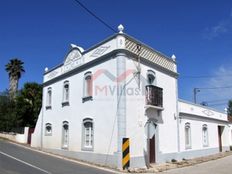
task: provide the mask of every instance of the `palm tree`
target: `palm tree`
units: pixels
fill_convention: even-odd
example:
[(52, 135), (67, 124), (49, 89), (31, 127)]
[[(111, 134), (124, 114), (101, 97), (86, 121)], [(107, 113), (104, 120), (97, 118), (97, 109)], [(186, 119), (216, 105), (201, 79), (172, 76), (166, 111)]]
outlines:
[(25, 63), (20, 60), (16, 58), (15, 59), (11, 59), (9, 63), (5, 65), (5, 70), (8, 72), (9, 76), (9, 89), (10, 99), (14, 99), (15, 98), (18, 87), (18, 83), (20, 78), (21, 78), (22, 73), (25, 72), (23, 65)]

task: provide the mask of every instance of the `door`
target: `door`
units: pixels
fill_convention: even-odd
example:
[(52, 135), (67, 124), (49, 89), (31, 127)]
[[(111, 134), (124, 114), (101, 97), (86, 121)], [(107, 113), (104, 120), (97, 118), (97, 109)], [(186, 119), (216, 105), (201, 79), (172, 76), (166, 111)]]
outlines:
[(34, 128), (29, 128), (28, 133), (28, 135), (27, 144), (31, 144), (31, 136), (33, 132), (34, 134)]
[(155, 134), (152, 138), (151, 140), (150, 138), (150, 144), (149, 142), (150, 145), (150, 149), (149, 147), (150, 151), (149, 157), (150, 159), (150, 163), (155, 163), (156, 162), (155, 155)]
[(222, 133), (222, 127), (220, 126), (218, 126), (218, 134), (219, 148), (219, 152), (222, 152), (222, 141), (221, 137)]

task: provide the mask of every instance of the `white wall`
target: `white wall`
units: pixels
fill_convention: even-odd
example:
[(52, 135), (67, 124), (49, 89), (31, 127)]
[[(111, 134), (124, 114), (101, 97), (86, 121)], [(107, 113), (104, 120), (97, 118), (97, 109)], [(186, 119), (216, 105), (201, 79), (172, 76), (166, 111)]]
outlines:
[[(181, 151), (187, 151), (204, 149), (213, 148), (217, 148), (219, 147), (218, 140), (218, 124), (209, 122), (204, 122), (200, 120), (181, 119), (180, 128), (180, 147)], [(185, 123), (190, 123), (191, 129), (191, 148), (189, 149), (187, 148), (186, 150), (185, 141)], [(202, 127), (205, 123), (206, 124), (208, 128), (208, 139), (209, 143), (208, 147), (204, 147), (203, 145), (202, 132)]]
[[(149, 114), (146, 112), (145, 105), (145, 94), (141, 91), (145, 91), (145, 84), (141, 83), (141, 87), (142, 88), (138, 89), (138, 84), (136, 80), (133, 81), (127, 85), (127, 90), (132, 88), (135, 92), (139, 91), (139, 95), (127, 95), (127, 136), (131, 139), (130, 147), (131, 151), (130, 153), (132, 157), (144, 156), (144, 154), (147, 150), (147, 144), (145, 130), (145, 125), (148, 119), (147, 115), (154, 114), (151, 116), (159, 121), (157, 123), (158, 127), (158, 131), (156, 137), (156, 141), (158, 145), (157, 153), (172, 153), (177, 152), (177, 123), (173, 116), (177, 115), (176, 108), (176, 98), (177, 100), (176, 91), (176, 79), (157, 69), (153, 67), (143, 64), (141, 64), (141, 76), (147, 79), (147, 70), (153, 70), (156, 74), (156, 85), (161, 88), (163, 88), (163, 105), (164, 109), (162, 112), (161, 116), (157, 116), (157, 113), (153, 111)], [(136, 70), (135, 63), (132, 59), (127, 59), (127, 70), (131, 69)], [(130, 75), (127, 79), (128, 82), (131, 79), (133, 75)]]
[(38, 117), (34, 131), (35, 132), (31, 134), (31, 146), (34, 147), (41, 147), (41, 131), (42, 115), (43, 110), (42, 112), (43, 107), (40, 111), (40, 113)]
[[(112, 95), (110, 92), (110, 87), (116, 87), (116, 83), (111, 81), (110, 79), (103, 74), (93, 81), (93, 100), (82, 103), (84, 75), (87, 71), (91, 71), (94, 75), (98, 70), (105, 69), (111, 73), (115, 76), (116, 72), (116, 67), (115, 59), (111, 59), (99, 65), (96, 65), (86, 70), (84, 70), (70, 77), (61, 80), (51, 85), (44, 87), (43, 98), (43, 103), (46, 103), (47, 88), (52, 87), (52, 109), (46, 109), (44, 104), (44, 108), (43, 129), (45, 129), (45, 123), (52, 123), (52, 136), (43, 136), (43, 146), (47, 148), (51, 148), (60, 149), (62, 145), (61, 146), (62, 136), (62, 121), (69, 121), (69, 150), (74, 151), (81, 151), (82, 135), (82, 122), (84, 118), (92, 118), (94, 122), (94, 153), (98, 153), (107, 154), (110, 145), (110, 154), (113, 154), (116, 150), (117, 135), (116, 134), (117, 128), (116, 130), (117, 125), (114, 123), (116, 111), (116, 90)], [(69, 81), (70, 91), (70, 105), (62, 107), (63, 86), (63, 82), (67, 80)], [(97, 90), (98, 87), (102, 89), (104, 88), (104, 91)], [(113, 136), (112, 142), (110, 142), (110, 137)], [(42, 133), (45, 134), (45, 131)]]
[(232, 124), (230, 122), (229, 126), (229, 130), (227, 131), (229, 131), (228, 135), (229, 145), (232, 146)]
[[(179, 101), (180, 123), (180, 147), (181, 151), (189, 151), (207, 149), (219, 149), (218, 130), (218, 126), (220, 126), (224, 127), (222, 134), (222, 146), (227, 147), (229, 146), (229, 128), (227, 120), (227, 116), (225, 113), (219, 112), (210, 108), (198, 105), (192, 104), (188, 102), (183, 101)], [(185, 147), (185, 125), (186, 123), (190, 123), (191, 127), (191, 139), (192, 145), (189, 149)], [(209, 143), (207, 147), (203, 147), (202, 132), (202, 127), (205, 123), (206, 124), (208, 128), (208, 139)]]
[(186, 101), (180, 100), (179, 101), (179, 112), (186, 113), (191, 115), (195, 115), (200, 117), (204, 117), (212, 119), (216, 119), (224, 121), (228, 121), (227, 118), (227, 114), (226, 114), (222, 112), (217, 111), (212, 108), (210, 108), (200, 105), (191, 103)]
[(4, 138), (20, 143), (26, 144), (28, 139), (28, 135), (29, 127), (24, 127), (24, 132), (23, 134), (13, 133), (0, 133), (0, 137)]

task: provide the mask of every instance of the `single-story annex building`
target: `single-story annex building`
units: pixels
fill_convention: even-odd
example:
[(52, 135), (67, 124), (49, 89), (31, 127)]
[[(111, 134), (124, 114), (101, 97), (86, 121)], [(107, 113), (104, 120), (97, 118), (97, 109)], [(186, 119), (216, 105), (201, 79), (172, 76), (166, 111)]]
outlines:
[[(168, 57), (123, 32), (123, 25), (118, 26), (119, 32), (87, 50), (73, 44), (66, 56), (63, 63), (52, 69), (45, 68), (43, 84), (43, 97), (42, 108), (32, 138), (32, 147), (42, 147), (43, 150), (94, 163), (113, 167), (122, 168), (125, 163), (132, 167), (148, 167), (152, 163), (162, 163), (174, 160), (180, 160), (203, 156), (229, 150), (231, 142), (231, 130), (226, 114), (210, 108), (178, 99), (178, 74), (175, 56)], [(127, 144), (127, 148), (122, 147), (123, 139)], [(126, 156), (122, 155), (125, 150)]]

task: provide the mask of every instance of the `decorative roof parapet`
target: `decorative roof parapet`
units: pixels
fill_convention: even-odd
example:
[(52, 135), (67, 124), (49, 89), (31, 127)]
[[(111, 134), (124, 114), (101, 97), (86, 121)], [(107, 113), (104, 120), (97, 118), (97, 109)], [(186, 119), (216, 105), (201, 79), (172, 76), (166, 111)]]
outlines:
[[(140, 56), (166, 69), (175, 73), (177, 73), (176, 64), (172, 59), (168, 58), (160, 53), (146, 46), (142, 45), (140, 52)], [(126, 36), (125, 44), (125, 48), (129, 51), (135, 54), (137, 54), (138, 53), (137, 48), (138, 43), (127, 37)]]

